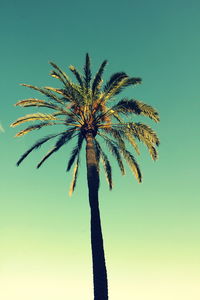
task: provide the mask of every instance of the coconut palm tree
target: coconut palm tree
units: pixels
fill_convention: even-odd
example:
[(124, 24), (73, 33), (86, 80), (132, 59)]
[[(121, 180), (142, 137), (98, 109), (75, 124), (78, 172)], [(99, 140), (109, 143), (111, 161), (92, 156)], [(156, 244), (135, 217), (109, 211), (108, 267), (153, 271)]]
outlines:
[(138, 140), (146, 145), (153, 160), (157, 160), (157, 152), (156, 148), (159, 144), (159, 140), (155, 132), (147, 125), (140, 122), (135, 122), (129, 118), (139, 115), (148, 117), (156, 122), (160, 121), (157, 111), (152, 107), (138, 100), (125, 98), (117, 101), (116, 97), (124, 88), (141, 83), (141, 79), (129, 76), (123, 72), (119, 72), (112, 75), (104, 86), (102, 76), (107, 64), (106, 59), (101, 65), (93, 79), (92, 78), (90, 66), (90, 57), (86, 53), (86, 59), (82, 75), (74, 66), (68, 67), (76, 79), (78, 83), (73, 83), (64, 71), (59, 68), (55, 63), (50, 63), (53, 68), (51, 75), (61, 81), (62, 88), (43, 87), (42, 88), (26, 84), (22, 85), (37, 91), (46, 96), (46, 100), (31, 98), (17, 102), (15, 106), (28, 107), (42, 107), (50, 109), (53, 113), (35, 113), (26, 115), (16, 120), (11, 126), (13, 127), (28, 122), (37, 122), (35, 125), (31, 125), (20, 131), (15, 135), (18, 137), (22, 136), (34, 130), (38, 130), (48, 126), (58, 126), (63, 125), (58, 132), (47, 136), (39, 140), (29, 149), (22, 155), (17, 163), (18, 167), (26, 157), (34, 150), (39, 149), (42, 145), (51, 140), (57, 138), (53, 147), (42, 159), (37, 165), (37, 169), (53, 154), (73, 139), (76, 138), (76, 143), (70, 155), (67, 167), (68, 172), (74, 164), (74, 170), (70, 193), (74, 191), (77, 180), (80, 162), (80, 154), (83, 144), (86, 143), (86, 155), (87, 177), (89, 196), (89, 202), (91, 214), (91, 241), (93, 268), (94, 300), (104, 300), (108, 299), (108, 290), (107, 277), (99, 208), (98, 189), (99, 191), (99, 162), (102, 162), (110, 189), (112, 189), (112, 170), (110, 161), (108, 156), (104, 149), (107, 145), (110, 154), (113, 155), (123, 176), (125, 172), (124, 162), (128, 165), (138, 181), (141, 182), (142, 178), (141, 172), (138, 164), (130, 148), (139, 155), (140, 152), (137, 144)]

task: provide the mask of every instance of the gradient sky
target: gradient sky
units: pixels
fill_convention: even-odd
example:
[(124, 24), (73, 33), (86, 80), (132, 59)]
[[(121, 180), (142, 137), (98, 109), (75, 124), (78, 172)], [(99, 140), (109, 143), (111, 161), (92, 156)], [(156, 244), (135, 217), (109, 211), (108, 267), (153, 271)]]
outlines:
[(0, 156), (1, 160), (0, 193), (0, 299), (5, 300), (72, 300), (92, 299), (92, 282), (89, 225), (89, 211), (84, 164), (81, 171), (77, 189), (72, 197), (67, 196), (72, 175), (65, 172), (69, 148), (64, 148), (42, 166), (40, 170), (34, 169), (37, 163), (49, 147), (34, 152), (18, 169), (15, 164), (22, 153), (37, 140), (39, 132), (32, 133), (22, 138), (12, 138), (18, 130), (8, 127), (16, 118), (31, 112), (31, 108), (17, 108), (12, 105), (19, 100), (34, 96), (31, 90), (20, 86), (19, 83), (27, 83), (40, 86), (48, 85), (57, 87), (59, 83), (48, 75), (51, 69), (48, 61), (54, 61), (65, 70), (71, 63), (81, 69), (84, 62), (85, 53), (89, 51), (92, 61), (93, 74), (104, 59), (108, 59), (109, 63), (105, 73), (105, 78), (117, 71), (124, 71), (133, 76), (142, 77), (143, 85), (127, 89), (125, 95), (139, 99), (157, 108), (161, 117), (161, 121), (158, 125), (147, 119), (142, 119), (158, 132), (161, 142), (159, 149), (159, 160), (154, 163), (150, 158), (146, 150), (142, 148), (142, 154), (138, 159), (143, 175), (143, 183), (139, 185), (129, 171), (123, 178), (117, 168), (113, 169), (114, 190), (110, 193), (104, 175), (101, 179), (100, 202), (111, 300), (200, 300), (199, 282), (200, 278), (200, 230), (199, 151), (200, 147), (199, 130), (200, 93), (199, 88), (200, 68), (199, 59), (200, 55), (199, 21), (200, 2), (191, 0), (111, 1), (26, 1), (2, 0), (0, 7), (1, 49), (1, 71)]

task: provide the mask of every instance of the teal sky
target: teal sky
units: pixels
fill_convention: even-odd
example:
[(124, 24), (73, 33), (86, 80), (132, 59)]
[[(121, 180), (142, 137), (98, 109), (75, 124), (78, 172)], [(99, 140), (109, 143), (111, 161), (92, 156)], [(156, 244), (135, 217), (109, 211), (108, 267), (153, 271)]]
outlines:
[[(1, 52), (1, 104), (0, 123), (4, 130), (0, 132), (0, 155), (1, 159), (0, 194), (0, 278), (1, 283), (0, 298), (4, 300), (58, 300), (70, 299), (75, 300), (92, 299), (92, 284), (89, 224), (89, 211), (84, 161), (83, 161), (77, 188), (73, 196), (69, 198), (68, 193), (72, 175), (65, 172), (68, 156), (71, 148), (64, 148), (42, 166), (40, 170), (35, 169), (36, 164), (48, 149), (44, 147), (27, 158), (18, 169), (15, 164), (20, 156), (43, 133), (35, 132), (21, 138), (13, 138), (18, 129), (9, 128), (10, 124), (19, 117), (32, 112), (31, 108), (17, 108), (13, 106), (18, 100), (41, 96), (18, 84), (25, 83), (41, 86), (50, 86), (59, 87), (58, 81), (49, 76), (51, 68), (48, 62), (52, 60), (65, 70), (71, 64), (81, 69), (84, 61), (86, 51), (91, 55), (93, 75), (103, 59), (108, 59), (109, 63), (105, 73), (105, 78), (117, 71), (124, 71), (133, 76), (143, 78), (143, 85), (127, 89), (122, 95), (139, 99), (157, 108), (162, 121), (157, 125), (144, 117), (143, 121), (153, 127), (160, 137), (159, 160), (154, 163), (144, 148), (138, 160), (143, 174), (143, 183), (139, 185), (129, 171), (123, 178), (115, 165), (113, 169), (114, 190), (110, 193), (104, 175), (101, 179), (100, 202), (111, 300), (179, 300), (200, 300), (200, 291), (198, 284), (200, 277), (199, 241), (200, 229), (199, 151), (200, 147), (199, 128), (200, 94), (199, 89), (200, 67), (199, 61), (200, 45), (199, 31), (200, 27), (200, 1), (158, 1), (88, 1), (4, 1), (0, 4)], [(44, 136), (52, 130), (43, 131)]]

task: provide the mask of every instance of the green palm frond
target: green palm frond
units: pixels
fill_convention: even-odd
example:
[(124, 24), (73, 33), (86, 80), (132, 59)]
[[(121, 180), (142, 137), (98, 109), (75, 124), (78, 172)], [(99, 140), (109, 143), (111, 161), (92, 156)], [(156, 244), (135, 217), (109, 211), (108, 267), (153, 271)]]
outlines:
[(117, 142), (119, 147), (121, 147), (125, 148), (125, 143), (123, 139), (123, 131), (121, 131), (117, 129), (110, 127), (106, 128), (101, 128), (101, 130), (112, 136)]
[(100, 145), (97, 140), (95, 140), (96, 146), (97, 150), (98, 149), (100, 156), (101, 157), (105, 172), (106, 176), (109, 186), (109, 187), (111, 190), (113, 185), (112, 182), (112, 169), (109, 161), (107, 156), (104, 152), (100, 146)]
[(88, 54), (87, 52), (86, 57), (84, 69), (84, 79), (86, 91), (88, 91), (88, 90), (90, 86), (91, 76), (92, 76), (90, 66), (90, 58)]
[(117, 143), (106, 136), (104, 134), (98, 133), (99, 135), (100, 136), (105, 140), (106, 144), (112, 155), (113, 155), (117, 162), (119, 167), (122, 174), (123, 175), (125, 175), (125, 171), (124, 167), (120, 153), (119, 149), (119, 145)]
[(134, 157), (128, 150), (124, 148), (120, 148), (120, 151), (125, 159), (130, 168), (134, 174), (139, 183), (142, 181), (142, 176), (139, 166)]
[(104, 87), (104, 97), (106, 100), (118, 94), (122, 91), (122, 89), (128, 86), (137, 84), (141, 83), (141, 79), (139, 78), (132, 78), (128, 76), (125, 72), (119, 72), (112, 75), (109, 80)]
[(82, 89), (83, 87), (83, 80), (81, 75), (75, 67), (71, 65), (70, 67), (69, 65), (69, 68), (75, 76), (81, 87)]
[(135, 140), (131, 134), (130, 130), (127, 130), (126, 127), (124, 129), (124, 126), (128, 125), (127, 126), (127, 127), (129, 126), (128, 124), (124, 123), (126, 124), (118, 124), (120, 125), (114, 128), (112, 127), (104, 128), (100, 128), (104, 131), (108, 133), (114, 137), (118, 142), (118, 146), (121, 147), (125, 147), (125, 145), (124, 141), (127, 140), (133, 147), (138, 155), (140, 154), (140, 152), (137, 144)]
[(118, 73), (114, 73), (107, 82), (104, 87), (104, 93), (107, 93), (108, 92), (115, 86), (124, 79), (129, 77), (128, 76), (125, 72), (116, 72)]
[(79, 159), (79, 155), (76, 162), (76, 163), (74, 167), (73, 176), (69, 192), (69, 196), (71, 196), (75, 189), (77, 181), (78, 175), (78, 171), (80, 162)]
[(135, 140), (131, 134), (130, 132), (125, 132), (124, 134), (124, 138), (128, 140), (129, 142), (133, 147), (138, 155), (140, 155), (140, 152), (137, 144)]
[(39, 123), (40, 124), (30, 126), (20, 131), (14, 136), (19, 137), (20, 137), (30, 132), (30, 131), (37, 130), (38, 130), (44, 127), (49, 126), (55, 125), (55, 123), (53, 122), (43, 122)]
[(68, 162), (67, 171), (71, 171), (70, 170), (77, 156), (79, 156), (79, 154), (81, 150), (84, 138), (84, 137), (81, 132), (80, 132), (78, 136), (78, 140), (76, 145), (72, 151), (70, 158)]
[(43, 144), (52, 139), (58, 136), (63, 134), (65, 132), (61, 132), (61, 133), (49, 135), (39, 140), (29, 149), (23, 154), (17, 162), (17, 166), (19, 166), (24, 159), (34, 150), (40, 148)]
[(151, 158), (155, 161), (157, 158), (158, 160), (158, 153), (155, 147), (150, 143), (147, 142), (145, 143), (149, 151)]
[(146, 139), (151, 143), (157, 145), (155, 146), (159, 146), (160, 142), (158, 137), (155, 131), (153, 131), (151, 127), (145, 124), (138, 122), (136, 123), (129, 123), (128, 126), (131, 130), (132, 133), (140, 139), (142, 137)]
[(99, 86), (102, 81), (102, 77), (105, 67), (107, 64), (108, 63), (106, 59), (101, 65), (93, 81), (92, 87), (92, 91), (93, 97), (99, 89)]
[(53, 149), (50, 150), (43, 158), (38, 164), (37, 167), (38, 168), (54, 153), (58, 151), (61, 147), (71, 140), (72, 136), (74, 135), (74, 131), (73, 129), (69, 129), (69, 130), (62, 134), (62, 135), (58, 140), (53, 148)]
[(16, 103), (15, 106), (28, 107), (35, 107), (33, 106), (40, 107), (44, 107), (56, 110), (63, 110), (63, 108), (56, 105), (50, 102), (44, 101), (46, 100), (41, 100), (34, 98), (28, 98), (30, 99), (21, 100)]
[(51, 62), (50, 61), (51, 66), (58, 71), (56, 72), (54, 71), (56, 75), (57, 73), (58, 78), (61, 79), (62, 82), (66, 85), (68, 84), (70, 80), (69, 79), (66, 73), (59, 68), (55, 63)]
[(130, 99), (123, 99), (111, 108), (113, 111), (127, 115), (128, 114), (133, 113), (137, 115), (143, 115), (148, 117), (157, 122), (159, 121), (159, 117), (158, 113), (153, 107), (142, 102), (137, 100)]
[[(119, 123), (123, 123), (124, 121), (119, 115), (117, 112), (112, 112), (112, 117), (118, 121)], [(109, 114), (108, 115), (109, 117)]]
[(47, 97), (51, 99), (52, 100), (57, 101), (55, 102), (59, 103), (63, 105), (64, 104), (63, 99), (61, 99), (55, 95), (55, 94), (48, 90), (44, 88), (40, 88), (32, 85), (26, 84), (20, 84), (23, 86), (30, 88), (39, 92), (43, 94)]
[(28, 114), (23, 117), (19, 118), (9, 126), (13, 127), (17, 126), (25, 122), (33, 121), (37, 121), (41, 120), (43, 121), (47, 120), (45, 121), (55, 120), (59, 120), (55, 115), (51, 114), (33, 113), (35, 114)]
[(130, 128), (130, 132), (140, 141), (144, 143), (146, 145), (153, 160), (155, 160), (158, 158), (157, 151), (155, 147), (156, 146), (158, 146), (160, 142), (156, 134), (150, 127), (145, 124), (137, 123), (130, 123), (129, 128)]
[(50, 74), (53, 78), (59, 79), (62, 83), (62, 84), (66, 85), (66, 81), (60, 73), (55, 71), (51, 71)]

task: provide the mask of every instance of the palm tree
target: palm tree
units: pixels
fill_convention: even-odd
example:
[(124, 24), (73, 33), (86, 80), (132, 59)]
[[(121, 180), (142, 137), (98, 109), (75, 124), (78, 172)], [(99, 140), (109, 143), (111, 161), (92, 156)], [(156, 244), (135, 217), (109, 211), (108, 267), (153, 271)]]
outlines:
[(48, 152), (38, 164), (37, 169), (54, 153), (73, 139), (76, 138), (76, 144), (71, 153), (67, 167), (68, 172), (74, 164), (74, 170), (70, 193), (74, 191), (76, 185), (80, 161), (80, 153), (84, 141), (86, 145), (86, 155), (87, 177), (89, 196), (89, 202), (91, 214), (91, 241), (93, 268), (94, 300), (104, 300), (108, 299), (108, 292), (107, 275), (100, 218), (98, 192), (99, 188), (99, 161), (101, 160), (110, 189), (112, 189), (112, 168), (108, 157), (104, 150), (105, 144), (109, 151), (114, 157), (123, 176), (125, 173), (124, 160), (140, 183), (142, 179), (141, 171), (138, 164), (128, 147), (132, 147), (137, 154), (140, 154), (137, 141), (143, 142), (147, 147), (153, 160), (157, 160), (157, 153), (156, 148), (159, 144), (159, 140), (155, 132), (147, 125), (140, 122), (134, 122), (127, 118), (133, 115), (140, 115), (148, 117), (156, 122), (160, 121), (157, 111), (152, 107), (138, 100), (125, 98), (118, 100), (114, 99), (124, 88), (141, 83), (141, 78), (129, 77), (125, 72), (119, 72), (112, 75), (104, 86), (102, 76), (107, 63), (106, 59), (101, 65), (93, 79), (91, 74), (89, 54), (86, 54), (86, 59), (82, 75), (73, 65), (68, 68), (75, 76), (77, 83), (73, 83), (66, 74), (54, 63), (50, 63), (53, 68), (51, 75), (61, 81), (63, 88), (42, 87), (42, 88), (26, 84), (22, 85), (37, 91), (46, 96), (46, 100), (31, 98), (17, 102), (15, 106), (28, 107), (44, 107), (54, 111), (51, 113), (35, 113), (26, 115), (16, 120), (11, 126), (13, 127), (26, 122), (37, 121), (36, 125), (30, 125), (16, 134), (17, 138), (34, 130), (38, 130), (46, 126), (59, 125), (63, 125), (64, 129), (56, 133), (46, 136), (38, 141), (22, 155), (17, 163), (18, 167), (24, 159), (34, 150), (39, 148), (44, 144), (52, 139), (57, 138), (56, 142), (52, 149)]

